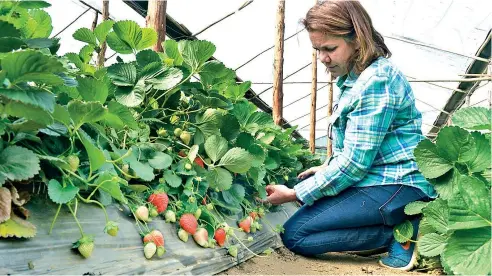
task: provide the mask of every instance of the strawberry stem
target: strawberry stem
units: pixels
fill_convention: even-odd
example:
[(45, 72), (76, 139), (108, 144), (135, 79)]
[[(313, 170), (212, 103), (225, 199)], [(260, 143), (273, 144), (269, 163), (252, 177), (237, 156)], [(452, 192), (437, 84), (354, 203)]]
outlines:
[(82, 228), (75, 214), (69, 204), (67, 204), (67, 206), (72, 214), (76, 223), (78, 227), (82, 237), (84, 236), (84, 233)]
[(59, 206), (56, 213), (54, 217), (48, 233), (48, 235), (50, 235), (53, 229), (54, 225), (56, 221), (62, 206), (62, 204), (59, 204)]
[(235, 234), (232, 235), (244, 248), (255, 256), (263, 258), (268, 256), (262, 256), (257, 254), (252, 251), (242, 242), (241, 241)]
[(107, 222), (109, 221), (109, 217), (105, 208), (99, 201), (93, 200), (88, 200), (84, 198), (78, 194), (77, 193), (77, 197), (81, 200), (86, 203), (92, 203), (98, 205), (103, 211), (105, 215), (106, 221)]

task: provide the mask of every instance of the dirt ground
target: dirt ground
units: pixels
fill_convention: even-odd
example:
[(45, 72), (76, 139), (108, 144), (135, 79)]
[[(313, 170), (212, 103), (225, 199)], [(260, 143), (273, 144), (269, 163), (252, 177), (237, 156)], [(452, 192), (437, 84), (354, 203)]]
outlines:
[(268, 257), (264, 258), (255, 257), (239, 265), (217, 275), (367, 275), (423, 275), (427, 273), (414, 272), (403, 272), (387, 269), (379, 266), (378, 263), (379, 256), (364, 257), (343, 253), (331, 253), (323, 255), (318, 258), (308, 258), (296, 255), (284, 248), (279, 248)]

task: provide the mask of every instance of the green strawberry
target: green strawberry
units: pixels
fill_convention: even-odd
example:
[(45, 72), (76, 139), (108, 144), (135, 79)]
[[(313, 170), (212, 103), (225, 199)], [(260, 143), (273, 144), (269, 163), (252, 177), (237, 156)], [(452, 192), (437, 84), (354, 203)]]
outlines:
[(182, 141), (187, 145), (190, 143), (191, 137), (191, 133), (187, 131), (183, 131), (179, 136)]
[(188, 242), (187, 241), (189, 237), (188, 233), (183, 229), (179, 229), (178, 233), (178, 237), (184, 242)]
[(202, 212), (202, 211), (199, 207), (194, 214), (195, 218), (197, 218), (197, 219), (201, 216)]
[(177, 137), (179, 137), (182, 133), (182, 129), (180, 128), (176, 128), (174, 131), (174, 135)]
[(75, 155), (71, 155), (67, 157), (66, 157), (65, 161), (68, 163), (71, 171), (74, 172), (77, 170), (80, 164), (80, 162), (79, 158)]
[(163, 128), (160, 128), (157, 132), (158, 136), (163, 137), (167, 137), (167, 130)]
[(238, 248), (235, 246), (232, 246), (228, 247), (228, 252), (232, 257), (236, 258), (238, 253)]
[(153, 257), (157, 250), (157, 247), (155, 243), (151, 242), (147, 243), (146, 243), (144, 247), (144, 254), (146, 258), (147, 259), (151, 259)]
[(113, 221), (108, 221), (105, 227), (104, 232), (110, 235), (111, 236), (117, 236), (118, 230), (119, 230), (118, 223), (117, 223)]
[(94, 240), (92, 236), (83, 236), (83, 237), (73, 244), (73, 248), (77, 248), (80, 254), (85, 258), (89, 258), (92, 254), (94, 247)]
[(171, 210), (167, 210), (165, 213), (165, 221), (168, 222), (172, 222), (172, 223), (176, 222), (176, 217), (175, 213)]
[(185, 167), (186, 170), (191, 170), (192, 169), (192, 165), (190, 163), (186, 163), (184, 167)]

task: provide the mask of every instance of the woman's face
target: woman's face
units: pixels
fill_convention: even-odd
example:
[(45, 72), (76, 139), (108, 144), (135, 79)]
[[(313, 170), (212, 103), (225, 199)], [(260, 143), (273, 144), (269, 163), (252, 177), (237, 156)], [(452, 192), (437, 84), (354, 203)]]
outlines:
[(351, 68), (348, 68), (349, 64), (349, 60), (356, 50), (354, 45), (347, 43), (343, 38), (331, 36), (318, 31), (314, 31), (309, 33), (310, 39), (312, 43), (314, 49), (318, 51), (318, 57), (321, 62), (326, 66), (328, 70), (332, 73), (333, 77), (343, 76), (349, 72)]

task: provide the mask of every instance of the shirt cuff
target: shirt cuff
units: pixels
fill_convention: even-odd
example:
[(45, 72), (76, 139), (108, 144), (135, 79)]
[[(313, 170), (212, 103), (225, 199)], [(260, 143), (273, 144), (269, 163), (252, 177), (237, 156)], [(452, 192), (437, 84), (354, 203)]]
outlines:
[(298, 199), (308, 205), (312, 205), (317, 198), (310, 192), (315, 189), (315, 183), (314, 176), (312, 176), (296, 185), (293, 189), (296, 191), (296, 195)]

